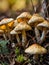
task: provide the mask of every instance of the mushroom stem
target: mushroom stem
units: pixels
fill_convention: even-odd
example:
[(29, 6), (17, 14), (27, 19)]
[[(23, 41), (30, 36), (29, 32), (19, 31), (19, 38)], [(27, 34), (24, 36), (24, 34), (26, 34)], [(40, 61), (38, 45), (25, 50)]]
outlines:
[(20, 43), (20, 39), (18, 34), (16, 34), (16, 38), (18, 43)]
[(40, 39), (40, 43), (42, 43), (44, 41), (46, 33), (46, 30), (43, 30), (42, 35)]
[(8, 33), (9, 41), (10, 39), (11, 41), (10, 30), (7, 24), (6, 25)]
[(3, 35), (4, 39), (7, 40), (6, 36), (5, 35), (4, 33)]
[(38, 60), (39, 58), (38, 59), (38, 54), (34, 54), (33, 57), (34, 60)]
[(22, 45), (24, 46), (26, 43), (26, 39), (27, 41), (26, 37), (26, 33), (24, 29), (22, 32)]
[(40, 39), (40, 34), (38, 29), (37, 28), (36, 26), (35, 29), (35, 34), (38, 44)]
[(40, 36), (39, 30), (35, 27), (35, 32), (36, 38), (38, 43), (42, 43), (44, 41), (46, 33), (46, 29), (43, 29), (43, 31), (41, 37)]

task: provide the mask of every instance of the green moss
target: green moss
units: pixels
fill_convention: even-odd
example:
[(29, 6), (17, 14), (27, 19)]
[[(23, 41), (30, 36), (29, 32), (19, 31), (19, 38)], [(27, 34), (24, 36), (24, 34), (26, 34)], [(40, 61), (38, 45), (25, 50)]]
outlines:
[(19, 47), (16, 47), (15, 52), (16, 55), (19, 55), (20, 51), (18, 48)]
[(18, 56), (17, 55), (16, 61), (21, 62), (25, 61), (24, 60), (24, 56), (22, 54)]

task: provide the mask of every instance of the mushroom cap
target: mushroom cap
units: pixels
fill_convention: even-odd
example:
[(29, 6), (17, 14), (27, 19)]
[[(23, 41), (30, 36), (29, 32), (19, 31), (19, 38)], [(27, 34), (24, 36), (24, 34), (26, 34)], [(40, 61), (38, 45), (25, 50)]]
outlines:
[(47, 50), (43, 47), (37, 44), (34, 44), (30, 46), (25, 50), (25, 53), (32, 54), (43, 54), (47, 52)]
[(30, 30), (32, 29), (31, 26), (30, 26), (26, 23), (21, 22), (22, 23), (20, 23), (13, 29), (16, 31), (18, 31), (27, 30), (25, 31)]
[(5, 19), (1, 20), (0, 25), (6, 24), (12, 22), (13, 20), (13, 18), (3, 18)]
[(39, 29), (43, 29), (44, 28), (49, 29), (49, 22), (45, 20), (45, 21), (37, 25), (38, 30)]
[(30, 19), (31, 18), (31, 14), (28, 12), (24, 12), (20, 14), (17, 18), (17, 19), (20, 18), (26, 18)]
[(18, 21), (16, 20), (14, 20), (14, 27), (18, 25)]
[(34, 14), (30, 20), (29, 19), (28, 24), (32, 25), (40, 23), (44, 21), (44, 18), (42, 17), (38, 14)]
[(20, 34), (22, 32), (17, 32), (13, 30), (9, 33), (12, 34)]
[(11, 29), (13, 27), (14, 23), (14, 21), (13, 21), (9, 23), (8, 24), (8, 25)]
[(18, 22), (28, 22), (28, 20), (32, 17), (30, 13), (28, 12), (24, 12), (21, 14), (16, 18)]

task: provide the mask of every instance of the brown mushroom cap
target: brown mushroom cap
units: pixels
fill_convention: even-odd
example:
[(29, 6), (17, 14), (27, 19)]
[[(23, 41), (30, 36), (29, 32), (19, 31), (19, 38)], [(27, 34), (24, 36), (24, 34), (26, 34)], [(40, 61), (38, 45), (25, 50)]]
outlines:
[(34, 14), (30, 20), (29, 19), (28, 24), (35, 26), (36, 25), (39, 23), (43, 22), (44, 20), (45, 19), (38, 14)]
[(28, 12), (24, 12), (21, 14), (16, 18), (18, 22), (26, 22), (32, 17), (30, 13)]
[(22, 23), (20, 23), (13, 29), (16, 31), (18, 31), (27, 30), (25, 31), (30, 30), (32, 29), (31, 26), (30, 26), (26, 23), (21, 22)]
[(38, 30), (39, 29), (43, 29), (44, 28), (49, 29), (49, 22), (45, 20), (45, 21), (37, 25)]
[(47, 50), (43, 47), (37, 44), (34, 44), (30, 46), (25, 50), (25, 53), (32, 54), (43, 54), (47, 52)]
[(12, 20), (13, 22), (13, 18), (3, 18), (5, 19), (1, 20), (0, 25), (6, 24), (11, 22)]

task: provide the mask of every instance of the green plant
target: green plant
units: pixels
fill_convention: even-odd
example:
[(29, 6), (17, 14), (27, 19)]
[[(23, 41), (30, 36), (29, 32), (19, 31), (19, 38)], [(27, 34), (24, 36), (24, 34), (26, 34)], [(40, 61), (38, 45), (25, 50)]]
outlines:
[(21, 62), (25, 61), (24, 60), (24, 56), (22, 54), (18, 56), (17, 55), (16, 61)]
[(8, 54), (9, 52), (7, 46), (8, 41), (3, 40), (1, 41), (0, 42), (0, 53), (3, 54)]
[(19, 47), (16, 47), (15, 52), (16, 55), (19, 55), (20, 51), (18, 48)]

